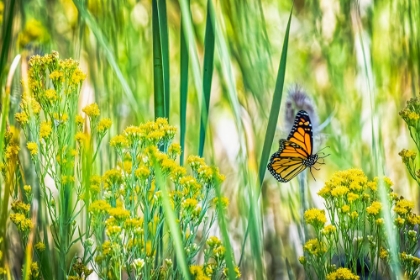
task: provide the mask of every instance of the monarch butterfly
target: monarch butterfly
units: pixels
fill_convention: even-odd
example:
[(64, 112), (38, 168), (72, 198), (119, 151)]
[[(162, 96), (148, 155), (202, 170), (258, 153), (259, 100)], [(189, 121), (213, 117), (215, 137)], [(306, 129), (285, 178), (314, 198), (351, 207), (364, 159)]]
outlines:
[(270, 160), (267, 167), (271, 174), (280, 182), (288, 182), (297, 175), (308, 167), (311, 169), (318, 161), (319, 157), (318, 154), (312, 154), (313, 144), (313, 137), (311, 121), (307, 112), (302, 110), (297, 113), (294, 124), (287, 139), (280, 139), (279, 144), (279, 150), (271, 156)]

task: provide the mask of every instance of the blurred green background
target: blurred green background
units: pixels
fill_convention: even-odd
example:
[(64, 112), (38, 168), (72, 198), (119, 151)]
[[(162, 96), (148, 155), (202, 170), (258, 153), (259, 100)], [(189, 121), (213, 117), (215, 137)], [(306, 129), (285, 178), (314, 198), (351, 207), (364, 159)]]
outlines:
[[(414, 147), (403, 121), (398, 114), (408, 99), (418, 94), (420, 85), (420, 2), (407, 0), (347, 0), (295, 1), (292, 9), (292, 1), (253, 0), (245, 1), (226, 0), (220, 1), (190, 0), (171, 1), (81, 0), (8, 0), (0, 2), (0, 20), (2, 35), (0, 64), (2, 95), (6, 84), (6, 77), (13, 58), (22, 54), (22, 63), (11, 84), (10, 124), (14, 123), (13, 115), (18, 109), (22, 88), (20, 82), (30, 55), (47, 53), (57, 49), (63, 59), (71, 57), (79, 61), (87, 76), (81, 93), (80, 108), (97, 101), (104, 117), (110, 117), (114, 122), (110, 135), (114, 136), (129, 125), (151, 120), (158, 116), (168, 117), (170, 124), (179, 127), (178, 140), (184, 147), (184, 156), (201, 153), (207, 161), (217, 166), (227, 176), (221, 190), (230, 200), (229, 210), (226, 214), (236, 261), (244, 254), (240, 269), (243, 279), (282, 279), (287, 276), (304, 279), (303, 269), (297, 260), (302, 253), (299, 231), (301, 201), (297, 178), (286, 184), (279, 183), (267, 172), (259, 195), (258, 171), (261, 165), (266, 166), (267, 162), (260, 162), (276, 82), (283, 45), (288, 46), (283, 97), (271, 152), (278, 149), (278, 139), (288, 136), (290, 125), (285, 119), (285, 105), (288, 93), (297, 84), (307, 93), (316, 112), (315, 151), (328, 145), (326, 163), (314, 174), (316, 181), (307, 173), (308, 188), (307, 205), (322, 207), (322, 202), (316, 194), (333, 172), (353, 167), (360, 168), (370, 177), (384, 174), (393, 179), (397, 193), (417, 201), (419, 188), (409, 178), (398, 154), (401, 149)], [(113, 155), (109, 153), (107, 145), (102, 145), (101, 171), (106, 170)], [(245, 251), (241, 249), (251, 212), (255, 213)], [(285, 40), (288, 18), (292, 12), (289, 38)]]

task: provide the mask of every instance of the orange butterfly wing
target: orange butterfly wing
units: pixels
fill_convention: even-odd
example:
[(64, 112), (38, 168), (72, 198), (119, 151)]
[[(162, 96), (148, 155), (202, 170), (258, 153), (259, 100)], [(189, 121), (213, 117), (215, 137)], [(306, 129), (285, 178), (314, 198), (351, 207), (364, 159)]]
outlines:
[(271, 174), (280, 182), (288, 182), (297, 175), (308, 167), (310, 167), (316, 163), (318, 159), (318, 155), (316, 154), (312, 155), (313, 144), (312, 143), (312, 127), (309, 116), (305, 111), (301, 110), (296, 116), (294, 124), (287, 140), (281, 139), (279, 142), (279, 150), (271, 156), (270, 161), (267, 167)]

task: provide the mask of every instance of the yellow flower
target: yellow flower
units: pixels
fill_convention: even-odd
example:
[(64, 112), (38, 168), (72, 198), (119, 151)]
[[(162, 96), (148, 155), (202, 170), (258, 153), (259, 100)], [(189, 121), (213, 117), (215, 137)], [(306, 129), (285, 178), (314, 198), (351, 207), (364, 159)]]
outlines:
[(38, 154), (38, 147), (36, 143), (34, 142), (28, 142), (27, 145), (27, 147), (31, 155), (33, 156)]
[(107, 171), (106, 171), (104, 175), (103, 176), (103, 180), (105, 184), (106, 188), (107, 187), (111, 185), (120, 185), (118, 184), (122, 183), (122, 174), (121, 170), (116, 169), (112, 169)]
[(146, 243), (146, 255), (148, 256), (152, 256), (153, 252), (152, 243), (149, 239)]
[(378, 215), (381, 209), (381, 207), (382, 207), (380, 202), (378, 201), (374, 201), (370, 206), (366, 207), (366, 209), (367, 213), (374, 216)]
[(417, 153), (415, 151), (411, 150), (409, 150), (403, 149), (403, 150), (399, 152), (399, 154), (401, 157), (404, 163), (407, 163), (411, 160), (409, 159), (414, 160), (416, 157)]
[(200, 280), (210, 280), (211, 278), (209, 277), (204, 273), (203, 266), (199, 265), (191, 265), (189, 268), (190, 272), (193, 277), (193, 279)]
[(10, 219), (16, 226), (18, 230), (19, 231), (25, 234), (29, 233), (30, 229), (34, 228), (33, 227), (33, 224), (31, 220), (26, 218), (24, 214), (18, 213), (14, 213), (10, 214)]
[(325, 212), (326, 211), (314, 208), (306, 211), (305, 210), (304, 216), (305, 222), (312, 225), (315, 227), (319, 227), (325, 224), (326, 220)]
[(39, 242), (35, 244), (35, 248), (40, 252), (42, 252), (46, 249), (46, 245), (42, 242)]
[(118, 208), (109, 208), (108, 210), (108, 214), (118, 220), (123, 220), (127, 219), (130, 215), (130, 212), (127, 210), (120, 207), (116, 207)]
[(347, 194), (347, 198), (350, 203), (351, 203), (359, 199), (360, 195), (356, 194), (352, 192), (351, 192)]
[(32, 189), (31, 190), (31, 186), (29, 185), (24, 185), (24, 188), (23, 186), (25, 193), (30, 194)]
[(347, 194), (349, 190), (347, 187), (343, 186), (338, 186), (331, 191), (331, 195), (334, 197), (343, 196)]
[(329, 280), (358, 280), (360, 279), (359, 276), (355, 275), (347, 268), (338, 268), (337, 270), (328, 274), (326, 279)]
[(85, 133), (81, 132), (77, 132), (75, 136), (75, 140), (80, 143), (84, 143), (88, 138), (88, 137)]
[(89, 105), (85, 107), (84, 107), (82, 111), (89, 117), (91, 118), (94, 117), (98, 117), (100, 115), (100, 111), (98, 105), (95, 103), (93, 103)]
[(150, 172), (149, 168), (146, 167), (142, 165), (143, 166), (141, 166), (135, 170), (135, 175), (141, 179), (144, 180), (148, 178), (150, 174)]
[(355, 219), (358, 218), (359, 215), (357, 211), (353, 211), (350, 215), (351, 219)]
[(220, 207), (223, 209), (226, 209), (228, 207), (229, 203), (229, 199), (227, 197), (223, 196), (219, 199), (219, 197), (215, 197), (213, 200), (213, 204), (217, 207), (219, 206)]
[(20, 112), (22, 113), (16, 113), (15, 116), (16, 121), (23, 125), (25, 125), (28, 121), (28, 117), (25, 112)]
[(33, 262), (30, 267), (30, 273), (31, 275), (30, 279), (38, 279), (39, 275), (39, 268), (37, 262)]
[(333, 225), (328, 225), (324, 227), (321, 231), (322, 234), (327, 236), (328, 235), (329, 235), (336, 232), (336, 227)]
[(306, 262), (306, 260), (304, 256), (300, 256), (298, 260), (299, 260), (299, 261), (303, 266)]
[(350, 206), (348, 205), (344, 205), (341, 207), (341, 211), (344, 213), (346, 213), (350, 211)]
[(414, 205), (414, 203), (405, 199), (402, 199), (398, 201), (394, 207), (394, 212), (402, 216), (406, 215), (408, 213), (413, 209)]
[(105, 119), (101, 119), (98, 124), (98, 131), (99, 133), (103, 133), (111, 127), (112, 123), (111, 119), (107, 118), (103, 118)]
[(181, 154), (181, 145), (180, 145), (177, 143), (172, 143), (168, 148), (168, 154), (170, 158), (175, 158)]
[(52, 102), (56, 101), (58, 97), (57, 98), (57, 94), (55, 90), (53, 89), (49, 89), (45, 91), (45, 97), (48, 101)]
[(82, 72), (78, 67), (73, 73), (71, 78), (71, 82), (76, 85), (80, 84), (86, 78), (86, 74)]
[(309, 242), (308, 240), (304, 246), (304, 250), (308, 252), (310, 254), (316, 256), (321, 256), (327, 251), (326, 246), (323, 242), (318, 240), (319, 239), (310, 239)]
[(389, 255), (388, 250), (386, 250), (383, 246), (382, 248), (381, 246), (379, 255), (381, 259), (387, 259)]
[(59, 81), (63, 79), (64, 75), (65, 74), (61, 71), (55, 70), (52, 72), (51, 72), (49, 76), (52, 81)]
[(52, 131), (51, 123), (49, 122), (42, 122), (40, 126), (40, 137), (44, 139), (48, 138), (50, 135)]
[(16, 213), (20, 213), (25, 215), (25, 216), (29, 213), (30, 209), (30, 205), (23, 202), (19, 200), (18, 200), (11, 203), (11, 209)]
[(76, 115), (75, 122), (76, 120), (76, 124), (81, 125), (83, 125), (85, 120), (82, 116), (78, 115)]
[(89, 207), (89, 212), (93, 213), (95, 215), (103, 214), (108, 213), (108, 210), (112, 207), (104, 200), (95, 200), (97, 201), (93, 201)]
[(113, 147), (126, 147), (128, 144), (128, 142), (125, 136), (121, 135), (116, 135), (118, 136), (114, 136), (110, 141), (110, 146)]
[(216, 236), (212, 236), (208, 238), (206, 242), (209, 247), (212, 248), (218, 246), (220, 246), (222, 244), (221, 240), (217, 237)]

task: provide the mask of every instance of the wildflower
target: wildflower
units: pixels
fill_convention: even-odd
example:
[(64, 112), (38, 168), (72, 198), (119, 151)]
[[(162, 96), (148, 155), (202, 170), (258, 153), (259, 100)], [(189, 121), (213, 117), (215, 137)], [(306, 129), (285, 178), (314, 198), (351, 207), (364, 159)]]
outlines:
[(298, 260), (299, 260), (299, 261), (303, 266), (306, 262), (306, 260), (304, 256), (300, 256)]
[(222, 244), (219, 238), (215, 236), (212, 236), (207, 239), (206, 244), (211, 248), (218, 246), (220, 246)]
[(189, 156), (187, 160), (188, 163), (192, 170), (194, 171), (198, 170), (201, 166), (206, 165), (204, 159), (197, 156)]
[(304, 250), (308, 252), (310, 254), (316, 256), (320, 256), (324, 254), (327, 251), (326, 246), (323, 242), (317, 239), (310, 239), (310, 240), (306, 242), (304, 246)]
[(145, 263), (144, 259), (138, 258), (139, 259), (134, 259), (131, 265), (134, 269), (139, 270), (141, 270), (145, 264)]
[(219, 200), (219, 197), (215, 197), (213, 200), (213, 204), (217, 206), (216, 207), (218, 210), (220, 206), (221, 209), (226, 209), (228, 207), (229, 203), (229, 199), (227, 197), (223, 196), (222, 197), (221, 196)]
[(20, 112), (22, 113), (16, 113), (15, 116), (16, 121), (23, 125), (27, 124), (28, 120), (28, 117), (26, 113), (24, 112)]
[(92, 203), (89, 207), (89, 212), (93, 213), (95, 215), (108, 213), (108, 210), (112, 207), (104, 200), (97, 200), (93, 202)]
[(50, 79), (54, 82), (58, 82), (62, 80), (64, 76), (64, 73), (61, 71), (56, 70), (52, 72), (51, 72), (49, 76)]
[(104, 133), (111, 127), (112, 121), (108, 118), (103, 118), (105, 119), (101, 119), (98, 124), (98, 131), (100, 134)]
[(100, 111), (98, 105), (95, 103), (93, 103), (89, 105), (85, 107), (84, 107), (82, 111), (89, 117), (91, 118), (98, 117), (100, 115)]
[(418, 215), (413, 213), (409, 213), (406, 217), (408, 223), (413, 226), (418, 225), (420, 225), (420, 215)]
[(387, 259), (389, 255), (388, 249), (387, 251), (384, 247), (382, 247), (380, 248), (379, 257), (382, 259)]
[(203, 270), (203, 266), (199, 265), (191, 265), (189, 268), (191, 275), (195, 278), (193, 279), (202, 280), (210, 280), (211, 278), (206, 275)]
[(71, 77), (71, 83), (75, 84), (76, 85), (80, 84), (86, 78), (86, 74), (82, 72), (78, 67), (77, 69), (75, 69)]
[(374, 201), (370, 206), (366, 207), (366, 209), (367, 213), (374, 216), (378, 215), (381, 209), (381, 203), (378, 201)]
[(23, 188), (26, 194), (30, 194), (32, 190), (30, 185), (24, 185), (24, 187)]
[(127, 219), (130, 215), (130, 212), (127, 210), (120, 207), (116, 207), (118, 208), (109, 208), (108, 210), (108, 214), (118, 220), (123, 220)]
[(324, 227), (321, 231), (322, 234), (326, 236), (336, 232), (336, 227), (333, 225), (328, 225)]
[(39, 269), (38, 264), (37, 262), (33, 262), (32, 264), (31, 262), (30, 271), (31, 279), (37, 279), (39, 276)]
[(120, 147), (118, 148), (126, 147), (128, 144), (128, 142), (125, 136), (121, 135), (116, 135), (118, 136), (114, 136), (110, 141), (110, 146), (113, 147)]
[(56, 101), (58, 97), (57, 98), (57, 94), (55, 90), (53, 89), (49, 89), (47, 90), (46, 90), (44, 95), (47, 100), (52, 103)]
[(350, 215), (351, 219), (353, 219), (353, 220), (358, 218), (359, 214), (357, 211), (353, 211)]
[(31, 220), (26, 218), (25, 215), (24, 215), (20, 213), (14, 213), (10, 214), (10, 219), (16, 226), (19, 231), (25, 234), (29, 233), (30, 229), (31, 229), (33, 228), (33, 224)]
[(29, 212), (31, 206), (30, 205), (23, 202), (19, 200), (12, 202), (11, 207), (12, 210), (16, 213), (20, 213), (25, 215), (26, 216)]
[(83, 125), (85, 120), (82, 116), (78, 115), (77, 114), (75, 120), (77, 125)]
[(46, 246), (43, 242), (39, 242), (35, 244), (36, 251), (37, 249), (39, 252), (43, 252), (46, 248)]
[(342, 213), (346, 213), (350, 211), (350, 206), (348, 205), (343, 205), (341, 208)]
[(21, 148), (17, 145), (10, 145), (6, 147), (5, 158), (9, 160), (11, 160), (13, 158), (17, 157), (18, 153), (20, 149)]
[(409, 163), (410, 160), (414, 160), (416, 158), (417, 154), (415, 151), (411, 150), (409, 150), (403, 149), (403, 150), (399, 152), (399, 154), (401, 157), (404, 163)]
[(351, 203), (359, 199), (360, 197), (361, 196), (352, 192), (351, 192), (347, 194), (347, 198), (350, 203)]
[(27, 145), (27, 147), (31, 155), (33, 156), (38, 154), (38, 147), (36, 143), (34, 142), (28, 142)]
[(146, 251), (146, 255), (148, 256), (152, 256), (153, 251), (152, 248), (153, 250), (152, 245), (152, 243), (149, 239), (146, 243), (146, 249), (145, 247)]
[(405, 199), (402, 199), (398, 201), (394, 207), (394, 212), (402, 216), (406, 215), (408, 213), (413, 209), (414, 205), (414, 203)]
[(51, 122), (42, 122), (40, 126), (40, 137), (43, 139), (45, 139), (49, 137), (52, 131)]
[(349, 189), (347, 187), (343, 186), (339, 186), (335, 188), (331, 191), (331, 195), (334, 197), (337, 197), (346, 195), (348, 193)]
[(285, 118), (287, 123), (287, 127), (292, 127), (294, 123), (294, 117), (299, 110), (305, 110), (309, 115), (312, 122), (313, 127), (318, 127), (318, 117), (316, 114), (316, 109), (312, 100), (306, 92), (302, 87), (296, 84), (289, 88), (286, 103)]
[(347, 268), (338, 268), (337, 270), (328, 274), (326, 279), (329, 280), (358, 280), (360, 279), (359, 276), (355, 275)]
[(326, 221), (325, 212), (326, 211), (314, 208), (306, 211), (305, 210), (304, 216), (305, 222), (312, 225), (316, 228), (320, 227), (324, 225)]
[(120, 170), (116, 169), (113, 169), (106, 171), (104, 175), (103, 176), (103, 181), (105, 182), (105, 186), (117, 185), (122, 183), (122, 174)]
[(150, 174), (150, 169), (145, 166), (141, 165), (140, 167), (135, 170), (135, 174), (139, 179), (144, 180), (148, 178)]
[(170, 158), (174, 159), (181, 154), (181, 147), (180, 145), (176, 143), (172, 143), (168, 148), (168, 154)]

